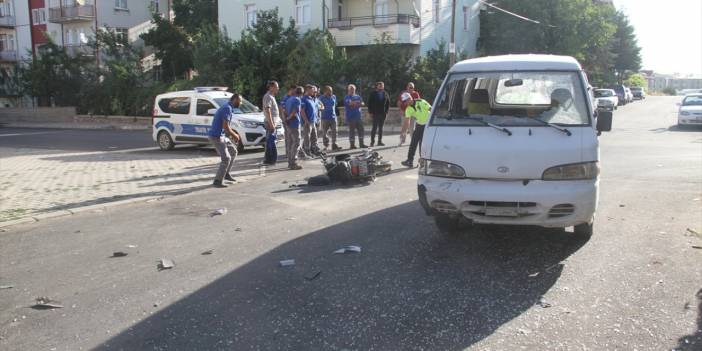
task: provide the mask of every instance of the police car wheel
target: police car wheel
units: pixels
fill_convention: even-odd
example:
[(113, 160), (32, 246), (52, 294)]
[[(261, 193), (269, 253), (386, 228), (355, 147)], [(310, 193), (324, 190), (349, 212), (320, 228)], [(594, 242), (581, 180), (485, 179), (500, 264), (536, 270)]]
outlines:
[(574, 228), (574, 234), (577, 239), (587, 240), (590, 239), (593, 233), (593, 224), (591, 223), (582, 223), (584, 224), (576, 225)]
[(242, 140), (240, 139), (237, 144), (237, 151), (238, 153), (242, 153), (244, 150), (244, 145)]
[(162, 131), (158, 133), (157, 138), (158, 144), (161, 150), (168, 151), (166, 150), (171, 150), (173, 149), (175, 145), (172, 138), (169, 133), (165, 131)]

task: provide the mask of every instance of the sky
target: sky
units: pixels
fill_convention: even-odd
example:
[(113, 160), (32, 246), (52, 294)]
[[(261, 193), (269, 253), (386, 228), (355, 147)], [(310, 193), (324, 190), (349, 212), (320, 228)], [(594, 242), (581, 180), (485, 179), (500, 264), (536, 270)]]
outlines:
[(684, 76), (691, 75), (702, 77), (702, 0), (669, 0), (663, 1), (641, 0), (614, 0), (615, 6), (626, 13), (635, 28), (639, 44), (642, 48), (643, 69), (653, 70), (660, 73), (672, 74), (678, 73)]

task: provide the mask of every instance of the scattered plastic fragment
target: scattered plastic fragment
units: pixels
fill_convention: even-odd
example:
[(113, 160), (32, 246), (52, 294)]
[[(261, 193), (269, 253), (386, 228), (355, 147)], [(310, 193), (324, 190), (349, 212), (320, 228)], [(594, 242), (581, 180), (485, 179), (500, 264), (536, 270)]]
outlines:
[(136, 248), (139, 246), (135, 245), (126, 245), (127, 248)]
[(295, 265), (295, 260), (293, 259), (288, 259), (286, 260), (281, 260), (279, 263), (281, 267), (284, 267), (291, 266)]
[(552, 307), (552, 304), (549, 303), (544, 300), (546, 299), (541, 298), (537, 304), (543, 308), (548, 308)]
[(321, 275), (322, 271), (313, 271), (304, 276), (305, 279), (309, 281), (312, 281), (316, 279)]
[(694, 249), (698, 249), (702, 250), (702, 246), (693, 245), (692, 248)]
[(702, 236), (700, 233), (695, 230), (694, 230), (690, 228), (685, 229), (691, 234), (698, 236)]
[(15, 286), (11, 285), (0, 285), (0, 290), (9, 289), (11, 289)]
[(621, 204), (620, 203), (619, 207), (624, 207), (627, 205)]
[(537, 272), (535, 273), (527, 275), (531, 278), (534, 278), (538, 276), (540, 273), (541, 272)]
[(51, 300), (50, 298), (46, 297), (40, 297), (35, 300), (36, 304), (32, 306), (31, 307), (31, 308), (41, 310), (52, 309), (63, 308), (64, 306), (58, 301)]
[(362, 251), (360, 246), (350, 245), (334, 251), (334, 254), (355, 253), (359, 253)]
[(210, 214), (210, 217), (221, 216), (219, 215), (224, 215), (228, 212), (227, 208), (221, 208), (214, 211)]
[(210, 250), (205, 251), (200, 254), (202, 255), (212, 255), (214, 251), (214, 249), (210, 249)]
[(289, 217), (285, 219), (289, 221), (296, 220), (296, 218), (294, 217)]
[(238, 227), (236, 228), (235, 229), (236, 232), (241, 232), (242, 230), (242, 228)]
[(128, 255), (128, 253), (119, 251), (118, 252), (114, 252), (112, 256), (110, 257), (113, 258), (124, 257)]
[(158, 265), (157, 264), (157, 269), (160, 271), (173, 268), (175, 265), (173, 261), (169, 259), (163, 258), (161, 260), (160, 258)]

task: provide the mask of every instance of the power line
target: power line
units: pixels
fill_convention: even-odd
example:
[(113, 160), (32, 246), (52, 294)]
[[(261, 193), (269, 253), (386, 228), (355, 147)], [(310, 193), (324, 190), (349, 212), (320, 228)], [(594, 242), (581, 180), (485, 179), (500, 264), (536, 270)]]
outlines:
[(549, 24), (545, 24), (539, 21), (531, 19), (526, 17), (509, 11), (496, 6), (492, 4), (482, 0), (477, 0), (481, 3), (492, 8), (520, 19), (529, 22), (536, 24), (543, 25), (553, 28), (557, 28), (557, 27)]

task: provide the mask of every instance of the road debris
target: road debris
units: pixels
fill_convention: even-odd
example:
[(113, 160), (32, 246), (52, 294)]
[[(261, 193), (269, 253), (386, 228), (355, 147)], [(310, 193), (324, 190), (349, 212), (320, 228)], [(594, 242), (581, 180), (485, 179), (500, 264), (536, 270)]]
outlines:
[(541, 298), (537, 304), (543, 308), (549, 308), (553, 305), (547, 302), (546, 302), (544, 298)]
[(309, 281), (312, 281), (316, 279), (321, 275), (322, 271), (313, 271), (304, 276), (305, 279)]
[(163, 258), (161, 259), (160, 259), (157, 265), (158, 272), (159, 271), (160, 271), (173, 268), (175, 265), (175, 264), (172, 260), (164, 258)]
[(279, 263), (280, 266), (283, 267), (294, 266), (295, 264), (295, 260), (293, 259), (287, 259), (285, 260), (281, 260)]
[(136, 248), (139, 246), (135, 245), (126, 245), (127, 248)]
[(236, 230), (234, 231), (238, 232), (242, 232), (242, 228), (238, 227), (234, 229)]
[(702, 250), (702, 246), (692, 245), (694, 246), (690, 246), (694, 249), (697, 249)]
[(205, 251), (200, 254), (202, 255), (212, 255), (214, 251), (214, 249), (210, 249), (210, 250)]
[(109, 257), (113, 258), (116, 258), (128, 256), (128, 253), (119, 251), (118, 252), (114, 252), (112, 256)]
[(334, 251), (334, 254), (357, 253), (359, 253), (362, 251), (360, 246), (350, 245)]
[(210, 217), (213, 217), (227, 214), (228, 211), (227, 208), (221, 208), (214, 211), (210, 214)]
[(620, 204), (619, 207), (624, 208), (622, 207), (626, 207), (626, 205), (622, 204)]
[(32, 306), (31, 307), (31, 308), (41, 310), (53, 309), (64, 308), (64, 306), (58, 301), (51, 300), (50, 298), (46, 297), (40, 297), (35, 300), (36, 304)]
[(0, 285), (0, 290), (11, 289), (15, 287), (12, 285)]
[(702, 237), (702, 235), (700, 233), (693, 229), (689, 228), (686, 228), (687, 232), (693, 235), (700, 237)]
[(537, 273), (529, 274), (528, 276), (529, 278), (533, 278), (537, 277), (540, 273), (541, 272), (535, 272)]
[(287, 218), (286, 219), (286, 220), (291, 221), (296, 220), (296, 218), (294, 217), (289, 217)]

